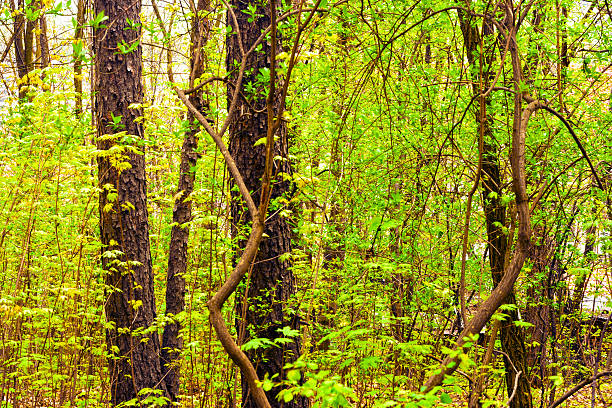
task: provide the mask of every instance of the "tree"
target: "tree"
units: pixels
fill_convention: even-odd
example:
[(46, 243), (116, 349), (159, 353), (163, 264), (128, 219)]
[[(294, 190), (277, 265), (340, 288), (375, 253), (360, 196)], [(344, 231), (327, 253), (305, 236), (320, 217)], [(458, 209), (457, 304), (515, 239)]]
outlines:
[[(164, 377), (171, 399), (177, 401), (180, 381), (179, 360), (179, 355), (183, 345), (182, 338), (179, 333), (181, 328), (177, 315), (183, 311), (185, 306), (185, 275), (187, 271), (187, 255), (189, 239), (189, 226), (192, 216), (191, 195), (194, 189), (195, 177), (195, 169), (198, 159), (197, 147), (199, 142), (197, 137), (200, 127), (193, 113), (188, 110), (187, 117), (187, 128), (181, 151), (181, 161), (177, 196), (173, 212), (173, 225), (171, 233), (166, 284), (166, 315), (172, 319), (164, 328), (162, 344), (162, 363), (165, 367), (166, 373)], [(209, 23), (204, 13), (209, 12), (209, 0), (199, 0), (193, 14), (191, 32), (190, 87), (193, 88), (195, 80), (200, 78), (203, 72), (203, 47), (206, 43), (209, 29)], [(189, 95), (189, 100), (198, 111), (206, 112), (207, 106), (201, 90), (196, 90)], [(161, 21), (157, 5), (153, 2), (158, 17)]]
[(85, 46), (83, 39), (83, 33), (85, 21), (86, 5), (84, 0), (77, 0), (77, 6), (76, 25), (74, 37), (74, 44), (73, 48), (74, 52), (74, 63), (73, 68), (74, 74), (75, 102), (75, 113), (78, 117), (82, 112), (83, 73), (83, 57)]
[[(489, 89), (494, 75), (491, 71), (492, 62), (496, 60), (488, 53), (478, 48), (486, 46), (482, 42), (492, 40), (494, 28), (491, 23), (484, 22), (481, 34), (473, 21), (460, 11), (459, 16), (468, 61), (472, 69), (474, 98), (479, 101), (476, 116), (478, 127), (479, 150), (481, 155), (480, 174), (485, 215), (489, 260), (493, 285), (498, 285), (503, 278), (508, 250), (508, 238), (504, 231), (506, 224), (506, 208), (503, 202), (503, 182), (500, 162), (495, 148), (496, 140), (491, 125), (494, 119), (491, 107), (491, 98), (482, 94)], [(516, 387), (516, 397), (510, 401), (510, 408), (532, 408), (532, 399), (527, 374), (525, 335), (521, 328), (514, 324), (519, 318), (514, 289), (511, 289), (504, 302), (512, 307), (504, 312), (508, 315), (500, 324), (500, 334), (502, 349), (508, 356), (505, 360), (507, 395), (511, 395)], [(480, 59), (476, 58), (480, 53)]]
[[(165, 397), (166, 391), (160, 360), (160, 344), (158, 334), (153, 328), (156, 312), (150, 249), (143, 138), (142, 113), (138, 105), (144, 100), (141, 79), (142, 68), (140, 38), (140, 21), (141, 1), (95, 0), (94, 13), (108, 18), (94, 30), (95, 72), (95, 109), (97, 128), (99, 199), (100, 231), (102, 247), (102, 265), (105, 272), (108, 298), (105, 308), (107, 322), (106, 335), (109, 353), (109, 368), (111, 379), (111, 401), (114, 405), (137, 398), (141, 401), (157, 390)], [(143, 395), (139, 392), (148, 389)]]
[[(287, 305), (295, 291), (293, 275), (286, 257), (291, 251), (291, 227), (284, 211), (291, 185), (286, 177), (292, 173), (288, 156), (287, 128), (282, 122), (275, 134), (277, 139), (274, 145), (274, 184), (270, 200), (272, 206), (265, 227), (266, 238), (262, 242), (246, 283), (239, 297), (236, 308), (239, 339), (245, 342), (255, 338), (264, 338), (272, 341), (283, 336), (282, 330), (285, 326), (296, 331), (299, 327), (298, 316), (288, 312)], [(240, 99), (229, 127), (229, 150), (244, 177), (244, 181), (259, 207), (262, 193), (260, 189), (266, 163), (265, 147), (257, 142), (266, 136), (270, 122), (268, 117), (266, 92), (270, 92), (269, 85), (270, 66), (275, 58), (271, 51), (271, 44), (263, 42), (260, 50), (248, 56), (243, 83), (254, 87), (255, 91), (249, 91), (245, 85), (240, 88), (246, 99)], [(238, 76), (238, 67), (244, 57), (241, 49), (249, 49), (272, 23), (271, 13), (275, 13), (275, 6), (264, 7), (257, 1), (231, 0), (228, 16), (232, 32), (227, 39), (227, 68), (230, 73), (230, 79), (235, 82)], [(300, 355), (300, 342), (294, 337), (291, 342), (276, 346), (251, 350), (247, 354), (255, 366), (260, 379), (278, 374), (284, 379), (284, 365), (295, 360)], [(250, 219), (237, 194), (233, 194), (231, 213), (236, 237)], [(247, 383), (244, 379), (242, 384), (244, 407), (253, 407), (257, 406)], [(290, 402), (284, 403), (284, 407), (305, 407), (308, 403), (304, 397), (297, 397)], [(275, 117), (281, 112), (280, 93), (272, 95)], [(275, 407), (282, 404), (275, 398), (278, 390), (267, 392), (269, 403)], [(231, 83), (228, 87), (228, 104), (232, 101), (234, 89)], [(281, 46), (279, 39), (275, 45), (279, 50)], [(274, 0), (278, 7), (282, 2)]]
[[(598, 383), (609, 382), (611, 323), (596, 311), (609, 289), (610, 259), (610, 123), (609, 6), (591, 1), (583, 18), (582, 2), (492, 2), (326, 1), (307, 24), (317, 0), (283, 1), (282, 13), (278, 1), (244, 1), (228, 11), (226, 2), (209, 2), (210, 10), (196, 14), (197, 2), (159, 3), (160, 10), (141, 8), (142, 31), (132, 3), (113, 3), (107, 16), (87, 4), (13, 0), (16, 5), (0, 27), (3, 39), (0, 110), (0, 400), (12, 406), (148, 406), (170, 399), (182, 406), (236, 407), (242, 404), (267, 408), (304, 395), (315, 405), (354, 406), (528, 406), (529, 391), (534, 405), (575, 404), (576, 390), (593, 385), (591, 406), (605, 405), (605, 387), (597, 394)], [(73, 90), (89, 92), (91, 36), (86, 33), (95, 26), (98, 57), (97, 105), (78, 101)], [(23, 69), (29, 21), (31, 71), (20, 77), (15, 58), (15, 35), (21, 34)], [(282, 355), (295, 336), (302, 342), (301, 356), (293, 363)], [(99, 110), (98, 148), (85, 142), (98, 132), (89, 117), (96, 105)], [(139, 42), (142, 46), (142, 100), (137, 88)], [(524, 350), (512, 333), (526, 334), (528, 361), (523, 365)], [(155, 319), (153, 295), (167, 314)], [(447, 358), (423, 393), (423, 381)], [(293, 279), (294, 296), (280, 280)], [(228, 39), (234, 56), (226, 70)], [(102, 230), (97, 216), (99, 190), (101, 197)], [(44, 11), (49, 38), (41, 38)], [(100, 189), (92, 160), (100, 163)], [(50, 51), (48, 68), (44, 68), (46, 42)], [(270, 314), (287, 320), (269, 322)], [(464, 320), (467, 329), (456, 339)], [(278, 238), (289, 231), (290, 241)]]
[[(506, 4), (506, 25), (500, 32), (502, 39), (508, 43), (508, 48), (512, 62), (512, 80), (514, 87), (514, 103), (511, 152), (512, 186), (516, 199), (517, 218), (518, 228), (516, 250), (509, 264), (505, 265), (503, 273), (495, 278), (496, 286), (487, 299), (482, 302), (470, 320), (466, 322), (463, 330), (459, 335), (455, 350), (461, 350), (470, 341), (470, 337), (480, 332), (491, 317), (500, 306), (511, 299), (515, 284), (527, 257), (531, 244), (531, 217), (526, 187), (526, 172), (525, 145), (526, 129), (532, 114), (536, 111), (544, 108), (544, 104), (534, 99), (526, 92), (520, 91), (519, 84), (523, 79), (516, 38), (517, 22), (513, 16), (511, 4)], [(428, 391), (442, 382), (445, 376), (455, 371), (458, 365), (458, 352), (445, 359), (439, 369), (426, 381), (425, 386)], [(523, 97), (530, 103), (523, 109)], [(484, 96), (480, 95), (482, 105)], [(481, 127), (481, 132), (485, 130)]]
[(24, 0), (19, 0), (16, 9), (14, 0), (10, 0), (10, 5), (13, 15), (13, 31), (12, 40), (15, 52), (15, 56), (17, 72), (19, 79), (19, 98), (21, 99), (25, 97), (27, 93), (27, 85), (31, 82), (28, 76), (35, 68), (46, 68), (49, 64), (50, 55), (47, 34), (47, 27), (46, 18), (44, 12), (44, 5), (38, 2), (24, 3)]

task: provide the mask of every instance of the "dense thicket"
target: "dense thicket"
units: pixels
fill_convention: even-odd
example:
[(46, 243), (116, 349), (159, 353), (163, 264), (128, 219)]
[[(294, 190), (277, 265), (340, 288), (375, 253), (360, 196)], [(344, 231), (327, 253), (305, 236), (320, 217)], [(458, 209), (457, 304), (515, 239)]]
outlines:
[[(611, 402), (612, 216), (612, 143), (611, 16), (607, 1), (561, 2), (319, 1), (275, 2), (276, 10), (266, 1), (143, 1), (140, 13), (136, 2), (7, 2), (2, 15), (0, 184), (0, 407), (103, 407), (136, 397), (126, 405), (160, 406), (170, 400), (187, 407), (235, 407), (254, 403), (248, 384), (260, 383), (273, 406), (368, 407), (471, 406), (604, 406)], [(209, 300), (236, 271), (254, 222), (248, 196), (267, 223), (259, 253), (212, 326)], [(220, 338), (219, 324), (225, 325), (253, 366), (252, 373)], [(236, 170), (243, 176), (247, 192), (240, 190)]]

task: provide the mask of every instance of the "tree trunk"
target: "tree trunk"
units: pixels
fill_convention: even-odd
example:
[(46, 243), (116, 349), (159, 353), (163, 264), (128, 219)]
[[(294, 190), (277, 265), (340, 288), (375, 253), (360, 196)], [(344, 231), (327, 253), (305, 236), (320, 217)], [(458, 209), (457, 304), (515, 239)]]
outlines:
[[(281, 215), (282, 203), (278, 200), (289, 192), (290, 183), (283, 178), (282, 173), (291, 174), (290, 163), (287, 159), (288, 151), (287, 130), (283, 123), (276, 133), (277, 139), (273, 156), (283, 157), (274, 162), (274, 184), (269, 212), (265, 225), (266, 238), (262, 242), (245, 287), (239, 291), (236, 308), (239, 344), (253, 338), (266, 338), (272, 340), (284, 336), (279, 330), (287, 326), (294, 330), (299, 328), (298, 317), (287, 312), (286, 307), (290, 298), (295, 292), (293, 275), (288, 261), (281, 256), (291, 251), (291, 229), (288, 219)], [(255, 204), (259, 206), (261, 178), (264, 172), (265, 152), (263, 145), (254, 146), (255, 142), (266, 136), (268, 123), (267, 119), (265, 90), (269, 88), (266, 80), (257, 82), (257, 78), (262, 78), (261, 72), (268, 69), (270, 64), (270, 43), (264, 40), (261, 50), (252, 54), (248, 60), (243, 84), (252, 84), (257, 88), (257, 92), (250, 92), (243, 88), (242, 93), (249, 99), (239, 98), (235, 116), (230, 123), (229, 150), (234, 159), (247, 187), (252, 193)], [(248, 50), (271, 21), (269, 8), (256, 1), (231, 0), (230, 4), (234, 12), (228, 11), (228, 21), (232, 27), (232, 34), (227, 37), (227, 65), (231, 80), (236, 80), (237, 74), (235, 68), (242, 60), (236, 32), (240, 33), (244, 49)], [(283, 370), (284, 365), (295, 360), (300, 355), (300, 340), (294, 337), (292, 342), (275, 347), (262, 348), (246, 351), (255, 368), (260, 379), (279, 374), (275, 381), (285, 378)], [(236, 192), (232, 191), (233, 198), (231, 212), (234, 225), (233, 231), (240, 242), (245, 242), (240, 230), (251, 220)], [(272, 407), (298, 408), (308, 406), (308, 399), (296, 396), (291, 402), (282, 404), (276, 398), (279, 388), (274, 388), (266, 394)], [(243, 407), (256, 407), (244, 377), (242, 382), (243, 398)], [(248, 6), (256, 7), (255, 19), (247, 14)], [(229, 100), (234, 88), (230, 85), (227, 90)], [(278, 94), (274, 110), (278, 112)]]
[[(180, 351), (183, 346), (183, 339), (179, 334), (181, 327), (181, 322), (175, 317), (185, 309), (185, 280), (184, 276), (187, 270), (187, 259), (189, 235), (189, 223), (192, 217), (190, 196), (194, 189), (195, 177), (195, 169), (198, 158), (196, 151), (198, 143), (197, 134), (200, 130), (200, 126), (192, 113), (188, 112), (187, 117), (190, 126), (186, 133), (181, 152), (181, 157), (178, 193), (173, 211), (173, 225), (171, 234), (166, 285), (166, 315), (174, 320), (164, 327), (161, 358), (165, 373), (164, 378), (170, 397), (173, 401), (178, 401), (180, 381)], [(203, 17), (201, 13), (209, 9), (209, 0), (198, 0), (197, 9), (192, 21), (191, 40), (191, 65), (190, 86), (193, 86), (195, 79), (200, 77), (203, 71), (202, 48), (207, 39), (208, 31), (208, 23)], [(197, 91), (189, 95), (189, 100), (200, 112), (206, 112), (208, 107), (203, 98), (201, 91)]]
[(50, 63), (50, 54), (48, 41), (47, 30), (47, 24), (45, 15), (41, 14), (39, 21), (39, 26), (40, 32), (38, 38), (39, 43), (40, 61), (40, 67), (43, 69), (48, 67)]
[[(73, 68), (74, 74), (75, 100), (75, 114), (79, 117), (82, 112), (82, 98), (83, 84), (82, 69), (83, 63), (82, 58), (82, 54), (78, 53), (73, 54), (74, 64)], [(75, 31), (75, 40), (76, 50), (85, 50), (85, 45), (83, 39), (83, 32), (85, 21), (85, 0), (78, 0), (77, 7), (77, 25)]]
[(137, 395), (143, 388), (156, 389), (166, 396), (159, 356), (160, 350), (159, 337), (154, 329), (152, 333), (143, 333), (153, 325), (156, 314), (151, 256), (150, 252), (144, 153), (142, 144), (143, 126), (135, 119), (142, 116), (141, 109), (128, 107), (143, 101), (143, 91), (141, 83), (142, 65), (142, 51), (139, 44), (132, 52), (123, 54), (117, 44), (131, 45), (140, 40), (140, 28), (128, 25), (127, 19), (139, 27), (141, 2), (128, 0), (94, 0), (95, 15), (102, 12), (109, 18), (94, 31), (95, 69), (95, 108), (97, 125), (98, 175), (100, 188), (99, 207), (102, 254), (102, 266), (106, 274), (105, 279), (108, 286), (105, 310), (109, 326), (106, 333), (108, 349), (112, 354), (109, 359), (109, 371), (111, 379), (111, 403), (115, 405), (136, 398), (146, 405), (145, 398), (151, 394)]
[(17, 71), (17, 75), (19, 79), (18, 88), (19, 99), (23, 99), (26, 95), (23, 81), (27, 76), (31, 69), (31, 62), (33, 58), (31, 42), (29, 47), (26, 47), (28, 35), (31, 37), (33, 35), (33, 31), (31, 27), (32, 23), (24, 18), (24, 4), (23, 0), (18, 1), (18, 10), (15, 9), (15, 5), (13, 0), (10, 0), (11, 9), (15, 15), (13, 24), (13, 28), (15, 33), (13, 37), (13, 43), (15, 51), (15, 55)]

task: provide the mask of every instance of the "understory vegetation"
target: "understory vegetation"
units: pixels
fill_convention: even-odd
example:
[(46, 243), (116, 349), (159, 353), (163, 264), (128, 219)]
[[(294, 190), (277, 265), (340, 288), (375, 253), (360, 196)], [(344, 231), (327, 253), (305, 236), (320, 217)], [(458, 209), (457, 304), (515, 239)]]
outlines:
[[(257, 381), (273, 407), (507, 407), (605, 407), (612, 403), (612, 205), (612, 75), (611, 16), (607, 0), (511, 2), (404, 0), (278, 2), (272, 10), (268, 1), (143, 1), (138, 21), (122, 20), (138, 39), (118, 42), (109, 59), (142, 55), (142, 100), (125, 100), (143, 134), (132, 134), (125, 115), (100, 112), (104, 80), (96, 81), (96, 48), (102, 31), (110, 34), (115, 20), (84, 0), (74, 3), (41, 0), (3, 3), (0, 109), (0, 408), (140, 406), (241, 407), (247, 399), (246, 377), (220, 341), (207, 304), (235, 271), (257, 222), (222, 150), (179, 96), (201, 95), (199, 109), (235, 157), (252, 149), (271, 164), (238, 169), (262, 186), (248, 189), (267, 226), (286, 221), (289, 250), (273, 256), (286, 274), (264, 280), (251, 268), (219, 310), (232, 337), (256, 367)], [(118, 238), (106, 242), (100, 225), (105, 215), (138, 212), (132, 203), (121, 201), (122, 182), (102, 182), (101, 163), (109, 163), (119, 177), (137, 168), (134, 157), (144, 157), (146, 221), (129, 226), (149, 235), (153, 314), (150, 324), (127, 327), (108, 319), (112, 293), (128, 294), (108, 278), (127, 279), (144, 260), (126, 257)], [(113, 388), (121, 362), (134, 368), (138, 359), (110, 340), (116, 333), (148, 347), (159, 341), (170, 323), (181, 329), (174, 364), (181, 376), (177, 396), (163, 378), (152, 387), (135, 387), (136, 397), (120, 402)], [(184, 306), (180, 312), (165, 313), (172, 230), (189, 227), (184, 273)], [(230, 52), (242, 21), (273, 27), (254, 50), (270, 68), (240, 67)], [(269, 109), (255, 143), (236, 144), (243, 125)], [(134, 323), (148, 307), (137, 295), (128, 300)], [(195, 134), (194, 164), (184, 165), (185, 139)], [(259, 370), (278, 350), (282, 370), (263, 374)], [(262, 229), (261, 255), (280, 237)], [(180, 176), (188, 173), (194, 176), (192, 193), (176, 186)], [(173, 219), (179, 203), (190, 203), (187, 221)], [(194, 19), (205, 25), (195, 37)], [(133, 290), (147, 288), (134, 277)], [(250, 258), (255, 268), (267, 259)], [(230, 107), (234, 91), (239, 109)], [(100, 131), (101, 122), (115, 131)], [(271, 174), (268, 193), (264, 174)]]

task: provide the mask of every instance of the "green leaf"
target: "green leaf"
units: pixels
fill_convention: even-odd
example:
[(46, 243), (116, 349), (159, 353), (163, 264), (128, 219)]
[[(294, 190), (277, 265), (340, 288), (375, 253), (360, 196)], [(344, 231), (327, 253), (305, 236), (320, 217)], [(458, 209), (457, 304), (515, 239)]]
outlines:
[(104, 11), (102, 11), (97, 14), (97, 16), (91, 21), (91, 25), (95, 28), (99, 28), (100, 24), (101, 23), (109, 18), (108, 17), (104, 15)]
[(265, 145), (267, 140), (267, 138), (265, 137), (258, 139), (254, 144), (253, 146), (255, 147), (261, 145)]
[(300, 371), (295, 369), (293, 370), (289, 370), (287, 373), (287, 379), (291, 381), (297, 382), (300, 381), (301, 377)]

